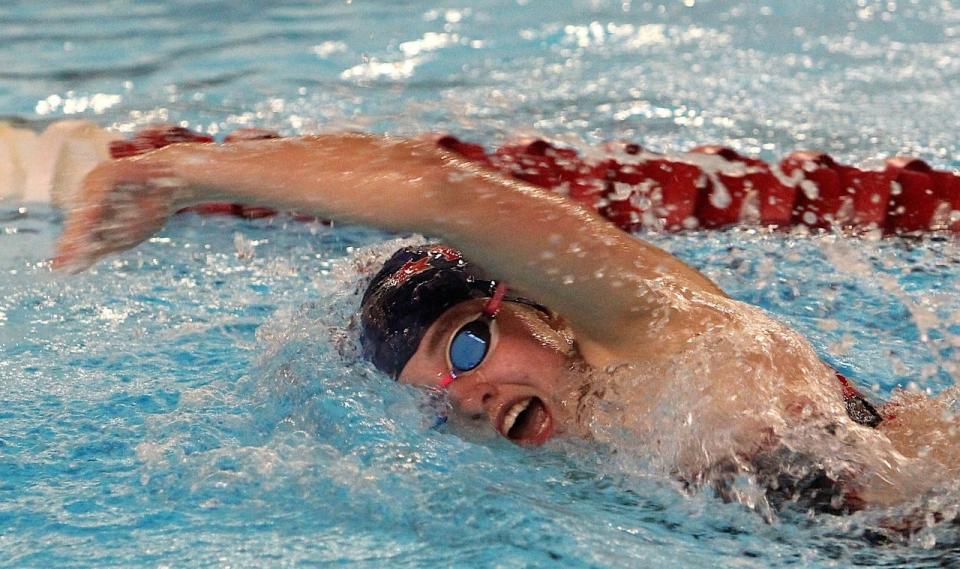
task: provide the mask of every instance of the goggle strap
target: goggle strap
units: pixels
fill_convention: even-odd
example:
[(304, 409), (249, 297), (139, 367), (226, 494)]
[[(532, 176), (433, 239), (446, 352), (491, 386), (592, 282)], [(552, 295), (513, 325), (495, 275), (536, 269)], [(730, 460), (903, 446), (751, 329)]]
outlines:
[(442, 389), (448, 387), (456, 378), (456, 373), (452, 370), (442, 377), (438, 383), (438, 387)]
[(484, 307), (483, 312), (484, 316), (492, 319), (495, 318), (500, 309), (508, 287), (505, 282), (498, 282), (493, 294)]

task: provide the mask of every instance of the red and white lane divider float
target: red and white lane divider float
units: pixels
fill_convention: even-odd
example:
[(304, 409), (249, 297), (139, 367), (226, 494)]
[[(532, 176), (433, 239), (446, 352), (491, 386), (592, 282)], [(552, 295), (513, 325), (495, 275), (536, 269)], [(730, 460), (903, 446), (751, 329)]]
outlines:
[[(564, 194), (600, 213), (625, 230), (675, 230), (746, 225), (785, 228), (879, 230), (888, 235), (935, 231), (960, 232), (960, 173), (935, 169), (920, 159), (896, 156), (870, 169), (838, 163), (826, 153), (798, 150), (774, 166), (721, 146), (702, 146), (685, 153), (659, 154), (630, 143), (609, 144), (584, 157), (572, 149), (559, 147), (543, 140), (507, 144), (492, 151), (450, 136), (435, 137), (438, 146), (525, 182)], [(215, 143), (213, 137), (172, 125), (150, 125), (126, 139), (84, 121), (53, 122), (41, 135), (0, 123), (0, 196), (33, 201), (48, 201), (62, 208), (70, 202), (84, 175), (100, 160), (132, 156), (180, 142)], [(213, 202), (190, 209), (195, 212), (257, 218), (276, 214), (271, 209)], [(260, 129), (239, 129), (224, 138), (225, 145), (240, 140), (279, 138), (279, 133)]]

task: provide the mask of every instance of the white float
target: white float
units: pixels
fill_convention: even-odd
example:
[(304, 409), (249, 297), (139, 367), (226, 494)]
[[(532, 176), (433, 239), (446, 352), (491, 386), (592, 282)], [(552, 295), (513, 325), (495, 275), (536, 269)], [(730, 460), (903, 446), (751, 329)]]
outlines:
[(52, 123), (39, 135), (28, 129), (15, 128), (5, 123), (0, 123), (0, 197), (8, 200), (28, 202), (48, 202), (57, 207), (65, 208), (71, 205), (83, 179), (98, 163), (110, 159), (109, 146), (112, 141), (120, 139), (121, 135), (104, 130), (92, 122), (80, 120), (64, 120)]

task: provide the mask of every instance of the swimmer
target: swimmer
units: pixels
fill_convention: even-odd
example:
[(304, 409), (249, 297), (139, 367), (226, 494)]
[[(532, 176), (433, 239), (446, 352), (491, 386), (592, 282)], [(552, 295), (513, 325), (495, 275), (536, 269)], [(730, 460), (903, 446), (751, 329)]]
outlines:
[(960, 446), (950, 393), (938, 399), (902, 398), (898, 405), (876, 409), (821, 359), (802, 336), (759, 309), (731, 299), (713, 281), (666, 252), (631, 235), (563, 197), (494, 173), (423, 140), (402, 140), (357, 134), (333, 134), (289, 139), (243, 141), (227, 145), (182, 143), (138, 156), (101, 164), (88, 175), (58, 245), (55, 267), (81, 271), (102, 256), (135, 246), (155, 233), (175, 210), (204, 202), (227, 201), (301, 212), (323, 218), (436, 237), (442, 244), (399, 250), (373, 279), (361, 302), (362, 340), (366, 356), (386, 374), (402, 382), (447, 393), (458, 420), (479, 421), (516, 443), (535, 446), (557, 437), (585, 438), (645, 456), (673, 477), (695, 487), (708, 484), (735, 498), (737, 476), (746, 475), (765, 487), (774, 506), (796, 502), (821, 510), (847, 512), (869, 505), (891, 505), (914, 497), (959, 474)]

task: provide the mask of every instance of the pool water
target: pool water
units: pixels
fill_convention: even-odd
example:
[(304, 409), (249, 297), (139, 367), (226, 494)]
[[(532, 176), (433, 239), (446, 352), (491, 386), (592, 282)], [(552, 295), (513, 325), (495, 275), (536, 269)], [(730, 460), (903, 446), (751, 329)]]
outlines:
[[(723, 504), (706, 490), (689, 495), (636, 459), (572, 441), (523, 450), (483, 432), (434, 431), (420, 392), (387, 381), (358, 358), (353, 327), (360, 266), (394, 249), (393, 236), (358, 228), (298, 223), (283, 217), (258, 221), (180, 216), (152, 241), (77, 276), (53, 274), (47, 261), (60, 226), (58, 213), (41, 204), (4, 204), (0, 225), (0, 564), (11, 566), (387, 566), (940, 566), (960, 563), (960, 529), (945, 523), (879, 546), (870, 537), (887, 510), (834, 518), (787, 512), (771, 523), (742, 504)], [(793, 148), (816, 146), (850, 163), (907, 151), (943, 168), (960, 168), (953, 104), (960, 96), (960, 12), (948, 2), (627, 1), (519, 2), (231, 2), (171, 0), (149, 3), (12, 2), (0, 7), (0, 116), (38, 128), (57, 118), (82, 116), (127, 133), (154, 120), (171, 121), (219, 135), (239, 126), (271, 127), (290, 134), (325, 128), (352, 128), (404, 134), (443, 130), (491, 146), (524, 134), (549, 136), (583, 150), (602, 140), (629, 139), (666, 151), (717, 141), (772, 161)], [(960, 368), (960, 247), (955, 239), (882, 240), (741, 230), (647, 236), (705, 272), (733, 296), (761, 306), (804, 332), (828, 361), (880, 400), (898, 386), (935, 393), (955, 384)], [(960, 503), (958, 488), (936, 498), (946, 508)]]

